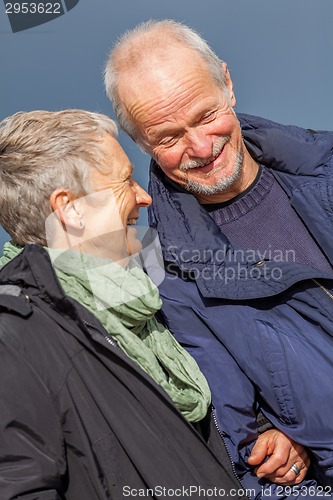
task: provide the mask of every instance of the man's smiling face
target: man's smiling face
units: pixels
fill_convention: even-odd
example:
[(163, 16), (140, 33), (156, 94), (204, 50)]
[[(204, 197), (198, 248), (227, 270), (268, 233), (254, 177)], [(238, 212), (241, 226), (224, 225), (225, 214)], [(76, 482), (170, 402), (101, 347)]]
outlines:
[(173, 51), (173, 60), (164, 59), (163, 64), (151, 62), (149, 71), (142, 73), (142, 77), (138, 78), (134, 86), (131, 78), (124, 79), (119, 88), (120, 97), (137, 131), (137, 142), (155, 159), (167, 176), (194, 194), (202, 202), (217, 194), (232, 191), (234, 197), (235, 184), (241, 178), (244, 154), (242, 138), (239, 123), (233, 111), (235, 101), (232, 91), (232, 84), (223, 91), (214, 81), (205, 62), (195, 53), (188, 49), (180, 48)]

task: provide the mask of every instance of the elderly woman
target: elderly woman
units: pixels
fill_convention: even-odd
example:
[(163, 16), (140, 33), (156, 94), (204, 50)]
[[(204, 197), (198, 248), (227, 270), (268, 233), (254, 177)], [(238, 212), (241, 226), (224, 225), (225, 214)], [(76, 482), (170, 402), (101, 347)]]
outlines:
[[(76, 110), (67, 111), (18, 113), (0, 123), (0, 222), (13, 240), (5, 245), (0, 276), (0, 397), (2, 402), (0, 416), (0, 488), (2, 500), (16, 498), (88, 500), (144, 496), (193, 496), (202, 498), (232, 494), (232, 498), (240, 498), (242, 486), (235, 476), (222, 440), (209, 417), (210, 391), (206, 381), (192, 357), (176, 342), (171, 334), (154, 316), (162, 306), (157, 288), (139, 266), (140, 259), (134, 259), (141, 247), (134, 227), (139, 215), (139, 208), (150, 204), (151, 198), (132, 178), (133, 167), (116, 139), (116, 125), (103, 115)], [(297, 459), (293, 449), (285, 470)]]

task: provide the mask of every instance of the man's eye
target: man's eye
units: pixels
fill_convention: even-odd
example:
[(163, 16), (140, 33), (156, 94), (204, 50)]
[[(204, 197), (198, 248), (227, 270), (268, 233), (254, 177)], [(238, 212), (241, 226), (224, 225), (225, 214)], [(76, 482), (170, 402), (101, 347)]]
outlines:
[(214, 112), (210, 112), (205, 114), (201, 117), (201, 118), (198, 123), (204, 123), (212, 121), (215, 117), (216, 113)]
[(159, 142), (159, 145), (168, 147), (173, 145), (176, 144), (177, 140), (177, 137), (167, 137), (169, 138), (165, 138)]

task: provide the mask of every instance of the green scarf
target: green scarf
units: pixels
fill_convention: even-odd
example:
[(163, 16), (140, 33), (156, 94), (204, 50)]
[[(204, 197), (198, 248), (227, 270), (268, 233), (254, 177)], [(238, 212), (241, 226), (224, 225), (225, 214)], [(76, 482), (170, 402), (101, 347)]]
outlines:
[[(70, 250), (46, 249), (49, 253), (58, 278), (66, 294), (75, 299), (93, 313), (117, 342), (120, 348), (164, 389), (187, 420), (194, 422), (201, 420), (206, 415), (211, 397), (207, 381), (193, 358), (178, 343), (168, 330), (153, 317), (162, 305), (157, 288), (146, 274), (132, 260), (125, 269), (113, 261)], [(4, 245), (3, 256), (0, 263), (6, 263), (23, 249), (9, 242)]]

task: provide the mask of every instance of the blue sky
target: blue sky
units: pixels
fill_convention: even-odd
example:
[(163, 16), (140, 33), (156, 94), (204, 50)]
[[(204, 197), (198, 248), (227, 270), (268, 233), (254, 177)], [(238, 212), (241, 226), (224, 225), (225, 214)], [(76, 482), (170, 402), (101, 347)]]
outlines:
[[(111, 106), (104, 92), (102, 73), (107, 54), (113, 43), (122, 32), (145, 20), (171, 18), (184, 22), (197, 30), (228, 65), (234, 84), (237, 101), (236, 111), (258, 115), (287, 124), (293, 124), (316, 129), (333, 129), (333, 66), (331, 62), (333, 50), (333, 0), (169, 0), (164, 2), (160, 0), (80, 0), (79, 4), (65, 15), (39, 27), (13, 34), (5, 12), (4, 2), (0, 4), (0, 61), (1, 65), (0, 94), (0, 119), (21, 110), (44, 109), (84, 108), (113, 116)], [(122, 133), (119, 140), (135, 166), (135, 177), (143, 186), (147, 186), (149, 159)], [(9, 237), (0, 229), (0, 246)], [(141, 220), (144, 224), (147, 216), (143, 214)]]

